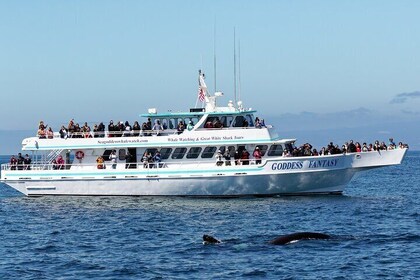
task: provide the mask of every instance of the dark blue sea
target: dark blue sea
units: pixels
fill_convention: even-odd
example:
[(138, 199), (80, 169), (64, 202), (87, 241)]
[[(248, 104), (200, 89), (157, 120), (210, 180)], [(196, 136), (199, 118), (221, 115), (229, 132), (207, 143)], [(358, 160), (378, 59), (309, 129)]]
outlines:
[[(229, 279), (233, 278), (258, 279), (420, 279), (420, 152), (410, 152), (401, 165), (368, 171), (351, 182), (342, 196), (280, 197), (267, 198), (205, 199), (158, 197), (50, 197), (28, 198), (0, 184), (0, 279)], [(270, 245), (268, 241), (280, 235), (299, 231), (310, 231), (326, 233), (334, 237), (329, 240), (304, 240), (284, 246)], [(223, 241), (220, 245), (202, 245), (202, 234), (210, 234)], [(2, 162), (7, 161), (9, 157), (1, 157)]]

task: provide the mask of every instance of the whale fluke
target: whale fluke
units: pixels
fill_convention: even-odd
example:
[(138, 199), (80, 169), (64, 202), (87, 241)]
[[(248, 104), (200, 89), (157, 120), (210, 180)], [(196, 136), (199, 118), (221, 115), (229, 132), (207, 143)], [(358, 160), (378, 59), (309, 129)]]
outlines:
[(206, 244), (216, 244), (221, 243), (221, 242), (212, 236), (204, 234), (203, 237), (203, 243)]
[(275, 245), (284, 245), (289, 243), (293, 241), (305, 240), (312, 239), (329, 239), (332, 237), (326, 234), (311, 232), (299, 232), (297, 233), (296, 233), (285, 235), (280, 236), (268, 242)]

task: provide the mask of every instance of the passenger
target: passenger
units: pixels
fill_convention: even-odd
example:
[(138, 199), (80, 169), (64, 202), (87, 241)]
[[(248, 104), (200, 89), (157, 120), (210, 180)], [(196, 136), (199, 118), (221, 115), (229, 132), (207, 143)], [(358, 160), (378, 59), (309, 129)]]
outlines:
[(104, 160), (102, 156), (98, 156), (96, 160), (97, 164), (97, 169), (105, 169), (104, 162)]
[(215, 122), (214, 123), (213, 127), (216, 128), (222, 128), (223, 126), (223, 125), (219, 119), (217, 118)]
[(47, 131), (47, 138), (49, 139), (53, 139), (54, 137), (54, 133), (51, 127), (49, 127)]
[(64, 166), (65, 162), (61, 155), (58, 155), (57, 159), (56, 160), (56, 169), (59, 170), (64, 169)]
[(60, 136), (60, 138), (67, 139), (68, 135), (68, 131), (67, 130), (64, 126), (65, 125), (63, 125), (60, 130), (59, 132)]
[(350, 140), (350, 143), (348, 144), (347, 151), (350, 153), (355, 153), (356, 151), (356, 147), (354, 143), (353, 144), (353, 140)]
[(260, 119), (257, 117), (256, 116), (254, 123), (255, 123), (255, 127), (257, 128), (261, 128), (261, 126)]
[(24, 158), (21, 153), (18, 153), (17, 162), (17, 166), (18, 170), (23, 170), (24, 166)]
[(253, 154), (254, 159), (255, 157), (255, 163), (257, 164), (261, 164), (262, 160), (262, 154), (258, 146), (257, 146), (254, 151)]
[(125, 168), (128, 169), (135, 168), (132, 164), (133, 156), (128, 150), (125, 156), (126, 163)]
[(117, 163), (117, 159), (116, 150), (113, 150), (110, 155), (109, 158), (112, 164), (112, 169), (116, 169)]
[(249, 158), (250, 154), (249, 153), (245, 148), (242, 152), (241, 159), (242, 165), (249, 165)]
[(162, 124), (163, 130), (169, 129), (168, 128), (168, 127), (166, 119), (163, 119)]
[(75, 136), (74, 138), (83, 138), (83, 136), (81, 132), (81, 129), (78, 123), (75, 124), (74, 132)]
[(396, 145), (394, 141), (393, 138), (389, 138), (389, 146), (393, 145), (391, 146), (395, 147)]
[(17, 160), (15, 156), (13, 154), (12, 157), (10, 159), (10, 164), (9, 162), (10, 166), (10, 170), (16, 170), (17, 168)]
[(102, 138), (105, 137), (105, 124), (104, 126), (103, 122), (100, 122), (99, 126), (98, 124), (98, 130), (97, 128), (98, 134), (98, 136)]
[(98, 138), (99, 137), (98, 126), (99, 125), (95, 124), (93, 130), (93, 136), (94, 138)]
[(380, 149), (381, 150), (387, 150), (387, 146), (386, 146), (385, 142), (381, 142)]
[(373, 147), (374, 149), (374, 151), (379, 151), (380, 149), (380, 145), (378, 140), (376, 140)]
[(317, 149), (314, 148), (312, 151), (312, 155), (315, 156), (319, 156), (319, 154), (317, 150)]
[(204, 128), (213, 128), (214, 127), (212, 122), (211, 121), (207, 121), (205, 125), (204, 124)]
[(369, 150), (365, 141), (362, 145), (362, 150), (361, 148), (362, 152), (368, 152)]
[(152, 129), (152, 125), (151, 118), (148, 118), (147, 123), (146, 121), (147, 129), (147, 130), (151, 131)]
[(319, 154), (320, 156), (324, 156), (327, 155), (327, 152), (325, 147), (322, 147)]
[(261, 128), (266, 127), (264, 119), (261, 119), (260, 124)]
[(368, 147), (368, 152), (374, 151), (374, 148), (371, 142)]
[(303, 156), (310, 156), (312, 155), (311, 148), (312, 150), (312, 145), (309, 144), (309, 143), (305, 143), (307, 144), (304, 144), (302, 151), (303, 151)]
[(355, 147), (356, 145), (356, 152), (359, 153), (362, 151), (362, 148), (359, 142), (356, 142)]
[(147, 151), (145, 151), (141, 160), (142, 163), (143, 161), (143, 168), (147, 168), (149, 167), (149, 163), (150, 159), (149, 158), (149, 153), (148, 155)]
[(189, 121), (188, 125), (187, 126), (187, 130), (190, 131), (194, 128), (194, 125), (192, 121)]
[(225, 160), (225, 165), (227, 166), (231, 166), (231, 154), (229, 150), (230, 149), (225, 149), (224, 155), (223, 156)]
[(179, 134), (183, 133), (183, 132), (185, 128), (183, 121), (180, 121), (178, 124), (177, 129), (177, 133)]
[(154, 125), (152, 130), (155, 131), (157, 136), (159, 136), (161, 131), (163, 130), (163, 128), (159, 120), (156, 120), (155, 124)]
[(139, 137), (140, 133), (141, 128), (138, 122), (139, 121), (135, 121), (133, 127), (132, 126), (133, 133), (132, 135), (137, 137), (138, 135)]
[(161, 162), (162, 160), (161, 156), (160, 151), (156, 151), (155, 155), (153, 157), (153, 162), (156, 163), (156, 166), (154, 167), (161, 168), (162, 166)]
[(68, 133), (68, 136), (71, 137), (69, 138), (74, 137), (75, 129), (74, 119), (71, 119), (69, 122), (67, 129)]
[(46, 129), (48, 125), (45, 125), (43, 121), (42, 120), (39, 122), (38, 129), (44, 128), (42, 129)]
[(123, 122), (121, 120), (118, 124), (116, 136), (118, 137), (122, 137), (125, 130), (125, 126)]
[(132, 135), (132, 128), (128, 121), (126, 121), (124, 125), (125, 126), (124, 131), (124, 137), (128, 137)]
[(150, 136), (150, 131), (146, 122), (143, 122), (142, 126), (141, 135), (144, 136)]
[(26, 154), (24, 160), (24, 169), (27, 170), (31, 170), (31, 159), (28, 154)]
[(108, 127), (108, 137), (114, 137), (115, 126), (114, 125), (113, 120), (110, 120)]
[(223, 159), (222, 161), (223, 154), (222, 156), (221, 150), (218, 150), (215, 157), (216, 159), (216, 165), (218, 166), (222, 166), (223, 164)]
[(47, 133), (45, 129), (46, 128), (41, 128), (39, 129), (37, 134), (38, 134), (39, 139), (46, 139), (47, 137)]
[(91, 135), (91, 129), (89, 125), (88, 125), (86, 121), (81, 129), (82, 134), (83, 138), (89, 138), (93, 137)]
[(249, 126), (249, 122), (245, 119), (244, 118), (242, 127), (246, 128), (247, 127)]
[(241, 160), (241, 156), (238, 150), (236, 150), (234, 155), (235, 165), (240, 165), (241, 163), (240, 158)]
[(404, 147), (403, 143), (401, 142), (399, 142), (398, 147), (399, 149), (403, 149)]
[(154, 168), (155, 164), (154, 163), (154, 159), (150, 151), (147, 155), (148, 161), (148, 167), (150, 168)]

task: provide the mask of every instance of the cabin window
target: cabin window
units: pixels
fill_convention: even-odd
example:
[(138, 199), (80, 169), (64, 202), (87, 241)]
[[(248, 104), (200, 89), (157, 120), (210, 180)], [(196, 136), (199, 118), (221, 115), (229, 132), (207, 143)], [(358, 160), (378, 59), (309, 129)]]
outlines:
[[(233, 146), (229, 146), (227, 147), (229, 152), (230, 156), (234, 156), (235, 152), (235, 147)], [(226, 146), (222, 146), (218, 149), (220, 150), (222, 154), (224, 154), (226, 150)]]
[(248, 122), (248, 126), (254, 127), (252, 126), (254, 126), (254, 122), (252, 116), (253, 115), (246, 115), (246, 119)]
[(125, 160), (126, 158), (126, 150), (124, 149), (119, 149), (118, 156), (120, 161), (121, 160)]
[(149, 153), (153, 156), (154, 156), (157, 150), (157, 148), (149, 148), (145, 151), (148, 155)]
[(244, 116), (237, 116), (234, 121), (233, 126), (234, 127), (244, 127), (244, 124), (245, 120)]
[(171, 118), (170, 120), (169, 118), (169, 129), (175, 129), (178, 123), (177, 123), (176, 119)]
[(259, 145), (255, 146), (258, 147), (260, 151), (262, 156), (264, 156), (267, 150), (268, 146), (269, 145)]
[(173, 153), (171, 158), (174, 159), (182, 159), (184, 156), (187, 150), (187, 148), (176, 148)]
[(189, 123), (191, 120), (194, 126), (198, 121), (198, 118), (196, 117), (192, 117), (188, 118), (185, 118), (184, 123), (185, 126), (189, 124)]
[(268, 152), (268, 156), (282, 156), (283, 151), (283, 147), (280, 145), (271, 145), (271, 146)]
[(162, 148), (160, 151), (162, 160), (168, 159), (172, 151), (172, 148)]
[(164, 130), (168, 129), (168, 123), (167, 119), (162, 119), (162, 122), (161, 123)]
[(110, 159), (109, 157), (112, 152), (112, 150), (105, 150), (102, 156), (102, 157), (104, 160), (105, 161), (109, 161)]
[(201, 156), (201, 158), (212, 158), (217, 148), (215, 147), (206, 147), (203, 152)]
[(186, 157), (189, 159), (194, 159), (198, 158), (199, 155), (202, 149), (201, 147), (191, 147)]
[(233, 117), (231, 116), (223, 116), (222, 115), (221, 120), (223, 127), (230, 127), (233, 121)]

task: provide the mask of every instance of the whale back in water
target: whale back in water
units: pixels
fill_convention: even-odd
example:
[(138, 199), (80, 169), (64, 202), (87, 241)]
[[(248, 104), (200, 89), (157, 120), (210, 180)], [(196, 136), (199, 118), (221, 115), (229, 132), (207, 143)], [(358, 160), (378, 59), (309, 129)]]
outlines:
[(216, 244), (221, 243), (221, 242), (212, 236), (204, 234), (203, 237), (203, 243), (206, 244)]
[(332, 238), (329, 235), (321, 233), (309, 232), (300, 232), (296, 233), (285, 235), (280, 236), (268, 242), (275, 245), (284, 245), (294, 241), (304, 240), (313, 239), (328, 239)]

